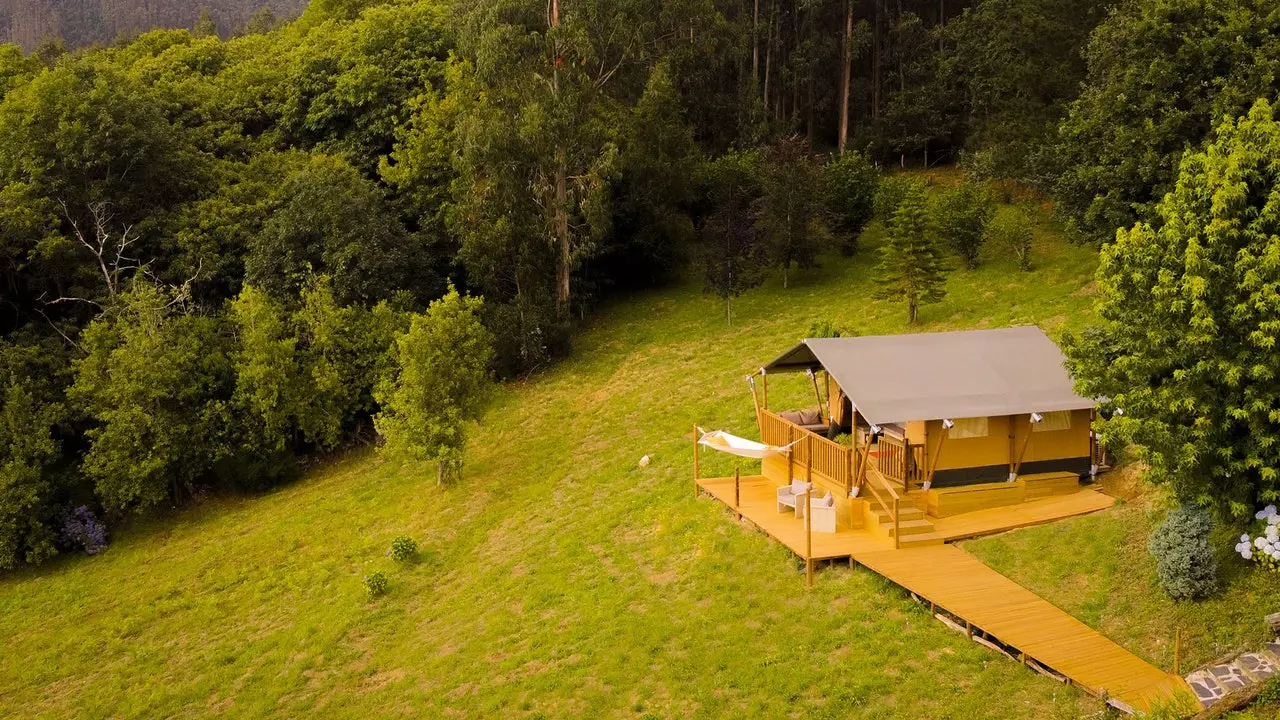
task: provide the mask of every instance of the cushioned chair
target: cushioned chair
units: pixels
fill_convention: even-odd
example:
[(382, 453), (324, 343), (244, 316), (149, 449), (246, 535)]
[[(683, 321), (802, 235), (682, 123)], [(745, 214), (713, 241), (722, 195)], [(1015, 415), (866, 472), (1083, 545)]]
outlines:
[[(829, 490), (822, 498), (811, 498), (809, 508), (813, 532), (836, 533), (836, 516), (835, 499)], [(797, 517), (803, 517), (805, 512), (804, 503), (802, 498), (797, 505)]]
[[(794, 511), (797, 508), (798, 498), (802, 498), (808, 490), (812, 487), (811, 483), (793, 479), (790, 484), (777, 489), (777, 512), (784, 512), (787, 507)], [(798, 503), (803, 504), (802, 499)]]

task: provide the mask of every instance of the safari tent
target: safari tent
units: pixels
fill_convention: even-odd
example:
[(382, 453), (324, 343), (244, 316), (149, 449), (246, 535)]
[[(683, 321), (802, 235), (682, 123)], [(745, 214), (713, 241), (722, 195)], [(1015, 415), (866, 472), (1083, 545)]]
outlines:
[[(779, 446), (794, 445), (795, 451), (764, 463), (764, 474), (780, 483), (812, 477), (818, 485), (853, 497), (871, 481), (869, 489), (911, 498), (920, 509), (938, 517), (1078, 490), (1080, 479), (1096, 471), (1091, 424), (1094, 402), (1075, 393), (1059, 347), (1036, 326), (1006, 329), (802, 340), (751, 376), (761, 440)], [(768, 404), (768, 377), (784, 373), (806, 373), (813, 378), (817, 409), (775, 412)], [(831, 440), (848, 435), (844, 444)]]

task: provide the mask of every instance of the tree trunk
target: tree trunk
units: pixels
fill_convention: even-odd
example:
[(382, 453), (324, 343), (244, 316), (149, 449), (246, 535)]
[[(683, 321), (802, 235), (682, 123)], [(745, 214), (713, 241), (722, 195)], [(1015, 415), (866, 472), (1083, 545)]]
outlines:
[(758, 98), (760, 95), (759, 60), (758, 17), (759, 13), (759, 0), (754, 0), (754, 4), (752, 18), (752, 55), (751, 68), (752, 90), (753, 96)]
[(880, 119), (881, 94), (882, 52), (880, 27), (881, 23), (880, 12), (881, 0), (874, 0), (873, 56), (872, 61), (872, 119)]
[(840, 108), (838, 138), (838, 153), (844, 154), (846, 147), (849, 113), (849, 100), (851, 77), (853, 14), (853, 0), (845, 0), (845, 24), (842, 48), (842, 59), (840, 97)]
[(771, 65), (773, 45), (774, 21), (774, 13), (771, 9), (767, 35), (766, 50), (764, 71), (763, 88), (763, 94), (765, 105), (765, 113), (766, 117), (770, 117), (770, 102), (771, 98), (770, 93)]
[[(556, 151), (555, 184), (555, 206), (553, 212), (553, 231), (556, 237), (557, 249), (556, 281), (557, 285), (556, 306), (558, 318), (562, 320), (568, 317), (570, 292), (570, 264), (571, 258), (567, 203), (567, 173), (565, 151), (558, 147)], [(558, 71), (561, 60), (557, 40), (553, 48), (553, 93), (558, 100)], [(560, 26), (559, 9), (559, 0), (551, 0), (550, 26), (554, 28)]]
[(918, 306), (917, 299), (913, 296), (909, 296), (908, 300), (909, 308), (909, 324), (914, 326), (917, 322), (918, 314)]

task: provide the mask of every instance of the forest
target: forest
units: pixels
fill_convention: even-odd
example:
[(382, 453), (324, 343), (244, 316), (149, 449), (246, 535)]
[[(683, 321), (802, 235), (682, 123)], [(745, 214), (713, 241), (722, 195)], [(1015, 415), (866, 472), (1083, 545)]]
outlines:
[[(693, 275), (724, 302), (731, 323), (733, 298), (770, 276), (810, 271), (829, 253), (857, 254), (860, 229), (878, 213), (907, 249), (881, 258), (887, 293), (916, 307), (937, 295), (943, 252), (918, 238), (943, 225), (959, 264), (975, 263), (989, 213), (979, 183), (1012, 183), (1047, 197), (1077, 243), (1101, 249), (1121, 269), (1136, 238), (1168, 228), (1183, 155), (1211, 146), (1218, 127), (1274, 96), (1280, 64), (1280, 10), (1261, 0), (803, 0), (463, 0), (315, 0), (295, 22), (262, 19), (225, 40), (208, 24), (145, 33), (87, 49), (0, 47), (0, 568), (39, 563), (63, 549), (93, 546), (102, 525), (223, 489), (258, 491), (289, 479), (317, 457), (376, 437), (460, 472), (460, 424), (475, 414), (488, 377), (519, 378), (546, 368), (570, 351), (577, 326), (610, 298)], [(1275, 445), (1261, 441), (1230, 467), (1255, 479), (1218, 499), (1236, 513), (1274, 490)], [(957, 163), (971, 180), (935, 208), (889, 170)], [(1123, 396), (1123, 381), (1075, 355), (1102, 395)], [(1166, 462), (1171, 477), (1200, 478), (1204, 461)], [(1158, 444), (1169, 435), (1146, 425), (1125, 436)], [(1276, 433), (1255, 392), (1245, 413), (1261, 413), (1261, 432)], [(1216, 485), (1186, 481), (1188, 497), (1211, 497)], [(1241, 431), (1229, 428), (1199, 438), (1218, 442)], [(994, 228), (1018, 247), (1019, 228)], [(1185, 410), (1165, 398), (1169, 423)], [(1107, 319), (1124, 324), (1122, 302)]]

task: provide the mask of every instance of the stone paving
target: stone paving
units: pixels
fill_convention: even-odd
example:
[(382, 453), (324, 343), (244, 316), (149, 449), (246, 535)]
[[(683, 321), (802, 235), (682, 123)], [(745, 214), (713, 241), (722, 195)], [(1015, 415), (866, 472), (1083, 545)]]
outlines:
[(1274, 643), (1269, 643), (1260, 651), (1243, 653), (1229, 662), (1211, 666), (1197, 670), (1187, 675), (1185, 679), (1203, 706), (1208, 707), (1226, 695), (1280, 674), (1280, 638)]

